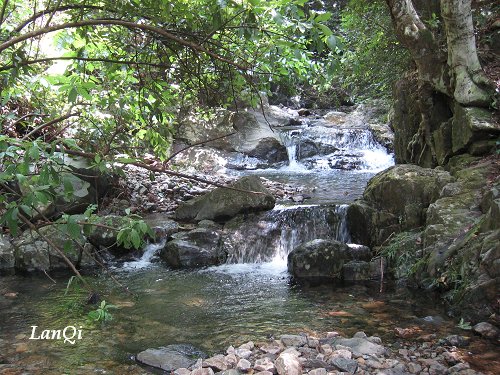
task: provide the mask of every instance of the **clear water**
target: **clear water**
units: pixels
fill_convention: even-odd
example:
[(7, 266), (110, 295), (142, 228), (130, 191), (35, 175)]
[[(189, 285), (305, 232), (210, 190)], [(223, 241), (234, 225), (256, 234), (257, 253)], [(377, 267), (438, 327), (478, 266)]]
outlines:
[[(105, 371), (116, 374), (142, 372), (129, 357), (146, 348), (178, 343), (191, 343), (210, 353), (220, 352), (232, 344), (240, 344), (249, 340), (261, 342), (285, 333), (305, 333), (316, 334), (334, 330), (349, 336), (360, 330), (382, 337), (386, 342), (395, 342), (394, 327), (418, 326), (426, 333), (436, 332), (443, 335), (453, 332), (460, 333), (453, 321), (447, 320), (440, 305), (432, 301), (429, 295), (414, 295), (407, 290), (385, 285), (382, 293), (378, 282), (364, 285), (305, 287), (294, 284), (286, 271), (286, 265), (281, 259), (270, 263), (226, 265), (195, 271), (172, 271), (158, 264), (135, 270), (114, 270), (114, 276), (131, 290), (133, 297), (101, 275), (93, 280), (106, 291), (105, 298), (119, 307), (113, 311), (114, 320), (103, 326), (92, 327), (82, 317), (80, 308), (76, 308), (70, 296), (64, 296), (66, 277), (57, 280), (57, 285), (45, 277), (7, 277), (2, 279), (2, 291), (10, 290), (19, 292), (17, 299), (0, 298), (0, 363), (13, 363), (26, 369), (33, 365), (39, 370), (32, 373), (92, 373)], [(68, 325), (83, 326), (83, 339), (74, 345), (51, 341), (29, 341), (31, 325), (52, 329), (63, 328)], [(427, 316), (442, 316), (442, 322), (436, 325), (428, 324), (422, 319)], [(24, 351), (16, 352), (21, 344), (27, 344)]]

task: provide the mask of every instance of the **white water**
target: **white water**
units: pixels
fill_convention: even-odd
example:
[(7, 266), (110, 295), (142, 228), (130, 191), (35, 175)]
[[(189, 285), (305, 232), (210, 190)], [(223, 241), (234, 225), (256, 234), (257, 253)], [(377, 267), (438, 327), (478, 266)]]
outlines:
[(141, 269), (149, 267), (152, 263), (153, 258), (155, 257), (157, 252), (164, 247), (166, 240), (162, 240), (161, 242), (157, 243), (150, 243), (145, 246), (143, 255), (137, 260), (126, 262), (122, 265), (122, 270), (128, 270)]

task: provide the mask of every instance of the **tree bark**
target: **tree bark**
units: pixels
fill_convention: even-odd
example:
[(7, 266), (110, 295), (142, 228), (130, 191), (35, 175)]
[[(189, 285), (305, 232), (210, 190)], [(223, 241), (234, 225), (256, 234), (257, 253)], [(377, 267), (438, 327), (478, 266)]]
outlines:
[(491, 97), (488, 88), (489, 82), (484, 74), (477, 55), (476, 44), (473, 25), (471, 7), (471, 0), (441, 0), (441, 8), (446, 30), (448, 53), (448, 64), (450, 71), (451, 81), (451, 85), (454, 89), (453, 96), (457, 102), (464, 105), (487, 106), (491, 103)]
[(389, 8), (398, 39), (409, 51), (417, 67), (420, 80), (431, 84), (438, 91), (448, 95), (451, 94), (449, 82), (450, 81), (446, 64), (446, 57), (440, 50), (439, 46), (430, 30), (425, 25), (420, 18), (413, 4), (412, 0), (386, 0)]
[(410, 51), (411, 55), (417, 66), (420, 81), (431, 84), (434, 89), (451, 97), (462, 105), (481, 106), (488, 106), (492, 103), (493, 93), (489, 88), (493, 87), (483, 72), (477, 55), (471, 9), (471, 0), (440, 0), (440, 6), (446, 34), (446, 52), (441, 49), (433, 33), (422, 21), (416, 10), (412, 0), (386, 0), (389, 8), (398, 39)]

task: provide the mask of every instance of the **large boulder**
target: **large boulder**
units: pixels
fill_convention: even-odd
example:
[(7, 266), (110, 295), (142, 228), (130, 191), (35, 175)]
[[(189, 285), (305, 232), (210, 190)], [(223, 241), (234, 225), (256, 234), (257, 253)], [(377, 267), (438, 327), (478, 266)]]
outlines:
[[(466, 150), (475, 143), (482, 142), (490, 140), (495, 141), (500, 134), (500, 124), (494, 120), (492, 112), (482, 108), (466, 107), (456, 104), (454, 108), (454, 115), (451, 130), (452, 149), (454, 153), (461, 152)], [(488, 153), (491, 149), (486, 148), (484, 153)], [(478, 150), (477, 145), (474, 149)], [(474, 153), (482, 153), (478, 151)]]
[(41, 228), (36, 232), (27, 229), (13, 243), (15, 250), (15, 268), (24, 271), (46, 271), (69, 268), (63, 257), (59, 251), (51, 246), (54, 245), (74, 264), (78, 267), (87, 267), (95, 265), (94, 261), (89, 255), (93, 249), (82, 234), (77, 239), (72, 239), (64, 232), (64, 228), (59, 224), (54, 224)]
[(248, 176), (240, 179), (229, 188), (217, 188), (210, 192), (202, 196), (190, 200), (180, 205), (175, 212), (175, 219), (182, 221), (194, 221), (209, 220), (224, 221), (233, 217), (240, 213), (244, 213), (260, 211), (272, 209), (275, 204), (275, 199), (267, 189), (262, 184), (259, 177), (253, 176)]
[(420, 227), (425, 223), (427, 207), (439, 198), (442, 189), (446, 184), (456, 181), (448, 172), (442, 170), (422, 168), (414, 165), (402, 165), (395, 166), (374, 176), (369, 182), (362, 199), (355, 202), (349, 207), (347, 216), (353, 242), (360, 243), (371, 247), (380, 245), (393, 233)]
[(246, 154), (266, 162), (272, 164), (283, 162), (288, 160), (288, 156), (287, 151), (285, 146), (279, 142), (276, 138), (272, 137), (261, 138), (256, 144), (255, 147), (247, 151)]
[(153, 367), (161, 369), (169, 373), (181, 368), (188, 368), (195, 364), (199, 358), (206, 358), (206, 354), (193, 346), (188, 344), (176, 344), (158, 348), (145, 350), (137, 354), (136, 360), (141, 363)]
[(320, 281), (324, 279), (342, 279), (342, 269), (345, 263), (350, 259), (349, 248), (346, 244), (337, 241), (317, 239), (301, 245), (294, 249), (288, 256), (288, 270), (295, 278), (314, 281), (316, 280)]
[(190, 268), (201, 267), (220, 264), (224, 262), (226, 257), (221, 246), (221, 235), (219, 231), (209, 228), (198, 228), (191, 231), (173, 234), (174, 239), (166, 244), (164, 248), (160, 250), (160, 257), (168, 263), (172, 268)]

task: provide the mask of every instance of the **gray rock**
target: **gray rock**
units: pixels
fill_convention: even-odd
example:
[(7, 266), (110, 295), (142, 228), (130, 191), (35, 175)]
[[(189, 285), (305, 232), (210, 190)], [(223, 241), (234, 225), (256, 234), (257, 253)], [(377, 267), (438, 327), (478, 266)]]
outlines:
[(473, 326), (474, 333), (475, 332), (482, 336), (490, 339), (494, 339), (500, 336), (500, 330), (491, 324), (487, 322), (481, 322)]
[(255, 147), (245, 152), (249, 156), (257, 158), (266, 162), (272, 164), (283, 162), (288, 160), (288, 156), (287, 152), (286, 147), (279, 142), (276, 138), (272, 137), (267, 137), (259, 140)]
[(381, 356), (385, 353), (386, 349), (382, 346), (371, 342), (364, 338), (342, 338), (338, 337), (331, 340), (331, 346), (340, 345), (345, 346), (351, 348), (352, 352), (355, 357), (359, 357), (364, 355), (368, 355)]
[(307, 344), (307, 337), (299, 335), (283, 335), (279, 338), (283, 344), (288, 347), (298, 347), (303, 346)]
[(171, 345), (154, 349), (148, 349), (139, 353), (136, 358), (138, 362), (167, 371), (173, 371), (179, 368), (188, 368), (196, 363), (196, 359), (201, 357), (203, 358), (207, 356), (196, 348), (190, 345), (185, 344), (183, 345)]
[(302, 375), (302, 367), (298, 357), (292, 354), (288, 353), (283, 353), (278, 356), (275, 362), (276, 371), (280, 375)]
[(180, 230), (179, 225), (177, 222), (168, 217), (163, 213), (155, 213), (146, 215), (143, 219), (151, 228), (155, 234), (155, 239), (158, 241), (162, 239), (166, 239), (173, 234), (178, 232)]
[(191, 375), (214, 375), (214, 371), (210, 368), (196, 368), (198, 369), (194, 369), (191, 373)]
[(243, 358), (241, 359), (240, 359), (236, 366), (236, 367), (239, 371), (246, 372), (251, 368), (251, 362)]
[(288, 269), (295, 278), (311, 280), (331, 279), (330, 280), (343, 278), (341, 272), (345, 262), (349, 259), (349, 249), (346, 244), (335, 241), (322, 240), (318, 239), (303, 244), (294, 249), (288, 256)]
[[(12, 243), (15, 250), (15, 267), (20, 270), (31, 271), (43, 270), (46, 271), (60, 269), (68, 269), (69, 267), (60, 253), (49, 244), (46, 240), (47, 239), (61, 251), (77, 266), (91, 266), (95, 265), (93, 259), (86, 254), (86, 251), (92, 252), (92, 247), (87, 243), (85, 238), (82, 234), (72, 242), (70, 237), (64, 233), (63, 228), (58, 224), (54, 224), (39, 229), (39, 233), (28, 230), (24, 232)], [(72, 245), (67, 248), (67, 244)]]
[(14, 248), (10, 242), (7, 238), (0, 234), (0, 272), (3, 271), (13, 269), (15, 266), (15, 255)]
[(225, 256), (222, 252), (221, 247), (221, 236), (219, 232), (210, 229), (202, 228), (198, 228), (188, 232), (177, 233), (172, 241), (167, 242), (164, 248), (160, 250), (160, 257), (168, 263), (172, 268), (187, 268), (200, 267), (219, 264), (225, 260)]
[(254, 370), (257, 371), (264, 371), (275, 372), (276, 370), (274, 363), (269, 359), (269, 358), (265, 357), (264, 358), (258, 359), (255, 361), (254, 366)]
[(324, 368), (317, 368), (308, 372), (309, 375), (327, 375), (327, 370)]
[(358, 367), (358, 362), (354, 360), (341, 357), (335, 357), (329, 362), (341, 371), (347, 372), (351, 374), (353, 374), (357, 371)]
[(200, 221), (205, 219), (218, 221), (230, 219), (240, 213), (245, 213), (272, 209), (275, 204), (275, 199), (267, 189), (262, 184), (259, 177), (253, 176), (248, 176), (240, 179), (231, 187), (238, 190), (223, 188), (216, 188), (211, 192), (202, 196), (192, 199), (180, 205), (175, 212), (176, 219), (184, 221)]
[(212, 357), (211, 357), (204, 360), (202, 366), (205, 367), (209, 367), (215, 371), (224, 371), (228, 369), (228, 365), (225, 360), (225, 357), (222, 355), (217, 355)]

